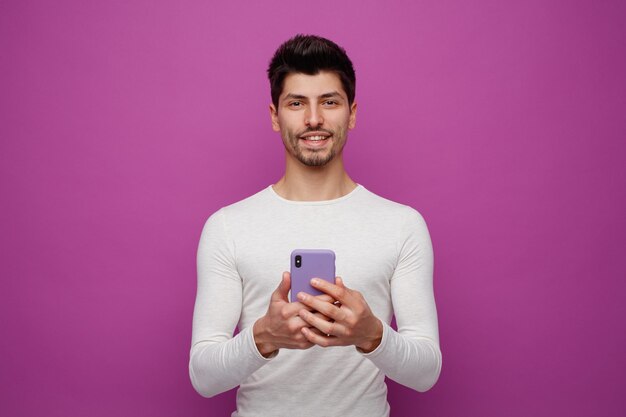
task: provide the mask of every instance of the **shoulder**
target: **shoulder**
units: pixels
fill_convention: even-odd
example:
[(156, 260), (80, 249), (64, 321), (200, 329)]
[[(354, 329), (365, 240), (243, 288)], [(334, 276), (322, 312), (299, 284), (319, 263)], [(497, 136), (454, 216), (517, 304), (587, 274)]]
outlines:
[(220, 223), (224, 223), (228, 221), (247, 218), (253, 213), (257, 212), (267, 206), (271, 199), (268, 188), (266, 188), (250, 196), (236, 202), (227, 205), (220, 208), (208, 216), (205, 224)]
[(253, 212), (264, 206), (272, 200), (269, 192), (269, 188), (265, 188), (250, 196), (236, 202), (224, 206), (218, 210), (215, 214), (221, 213), (219, 215), (230, 217)]
[(408, 205), (397, 202), (383, 197), (363, 187), (361, 195), (361, 203), (371, 211), (387, 218), (388, 217), (394, 218), (405, 224), (408, 223), (425, 223), (424, 217), (422, 215), (418, 210)]

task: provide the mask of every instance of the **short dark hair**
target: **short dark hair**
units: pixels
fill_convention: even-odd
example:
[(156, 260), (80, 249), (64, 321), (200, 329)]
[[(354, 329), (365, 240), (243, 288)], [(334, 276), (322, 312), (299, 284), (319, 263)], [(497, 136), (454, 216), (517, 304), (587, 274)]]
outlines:
[(298, 34), (281, 45), (276, 51), (270, 63), (267, 71), (271, 89), (271, 96), (273, 104), (278, 107), (279, 96), (282, 92), (285, 77), (292, 73), (303, 73), (309, 75), (315, 75), (322, 71), (334, 72), (338, 74), (350, 105), (354, 102), (356, 81), (353, 65), (343, 48), (329, 40), (318, 36)]

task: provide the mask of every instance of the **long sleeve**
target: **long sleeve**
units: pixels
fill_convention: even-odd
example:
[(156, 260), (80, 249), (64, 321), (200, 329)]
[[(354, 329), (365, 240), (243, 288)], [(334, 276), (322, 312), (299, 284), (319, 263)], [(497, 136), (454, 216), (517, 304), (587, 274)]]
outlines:
[(251, 325), (233, 337), (233, 332), (240, 317), (242, 305), (242, 283), (235, 264), (235, 247), (227, 232), (223, 211), (220, 210), (208, 219), (202, 231), (197, 254), (197, 292), (193, 316), (192, 345), (190, 352), (189, 372), (192, 385), (199, 394), (205, 397), (211, 397), (240, 385), (247, 377), (272, 359), (262, 357), (255, 345)]
[(427, 391), (437, 382), (442, 364), (442, 356), (439, 346), (437, 315), (433, 289), (433, 249), (429, 233), (424, 218), (416, 211), (412, 209), (406, 226), (407, 235), (401, 246), (398, 263), (390, 282), (392, 302), (398, 328), (397, 332), (383, 321), (383, 335), (381, 343), (374, 351), (363, 355), (371, 360), (383, 373), (396, 382), (421, 392)]

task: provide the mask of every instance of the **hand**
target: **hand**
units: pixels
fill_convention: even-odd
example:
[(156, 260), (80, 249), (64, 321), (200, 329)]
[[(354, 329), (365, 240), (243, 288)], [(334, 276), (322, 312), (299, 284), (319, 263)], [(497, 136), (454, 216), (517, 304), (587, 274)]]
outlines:
[[(290, 273), (284, 271), (280, 285), (272, 294), (267, 313), (254, 323), (253, 329), (254, 339), (259, 351), (263, 356), (268, 357), (279, 348), (298, 349), (307, 349), (315, 345), (308, 341), (300, 329), (311, 326), (297, 315), (300, 311), (304, 311), (322, 320), (329, 320), (318, 312), (312, 313), (310, 308), (298, 302), (289, 303), (288, 294), (290, 287)], [(329, 295), (324, 294), (314, 297), (321, 302), (335, 302)], [(322, 335), (317, 329), (311, 328), (310, 333)]]
[[(382, 322), (374, 316), (369, 306), (360, 292), (345, 287), (342, 278), (336, 277), (336, 286), (322, 279), (313, 279), (310, 284), (339, 302), (339, 304), (335, 304), (331, 301), (326, 301), (302, 292), (298, 294), (298, 298), (305, 307), (299, 312), (301, 318), (318, 331), (302, 326), (301, 331), (309, 342), (323, 347), (334, 346), (343, 346), (354, 345), (365, 353), (373, 351), (381, 342), (383, 329)], [(323, 313), (322, 317), (312, 314), (309, 309)]]

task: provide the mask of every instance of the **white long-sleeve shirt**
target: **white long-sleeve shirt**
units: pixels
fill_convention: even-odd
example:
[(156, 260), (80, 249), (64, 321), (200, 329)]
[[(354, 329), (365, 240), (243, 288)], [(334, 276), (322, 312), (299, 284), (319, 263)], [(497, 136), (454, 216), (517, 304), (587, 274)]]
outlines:
[[(192, 385), (203, 396), (210, 397), (238, 386), (237, 408), (232, 417), (333, 416), (378, 417), (390, 415), (385, 375), (399, 383), (419, 391), (427, 391), (438, 379), (442, 362), (433, 289), (433, 250), (426, 223), (415, 209), (381, 198), (359, 185), (350, 193), (335, 200), (308, 202), (286, 200), (276, 194), (271, 186), (248, 198), (217, 211), (207, 220), (201, 235), (197, 255), (198, 288), (194, 313), (189, 369)], [(289, 270), (292, 249), (332, 249), (336, 254), (336, 275), (342, 277), (346, 286), (362, 293), (375, 316), (383, 322), (383, 335), (380, 346), (365, 355), (352, 346), (322, 348), (317, 345), (305, 350), (281, 349), (270, 358), (263, 357), (256, 347), (252, 331), (254, 322), (266, 313), (271, 295), (280, 282), (283, 271)], [(395, 313), (398, 332), (388, 326)], [(236, 325), (241, 331), (232, 337)]]

